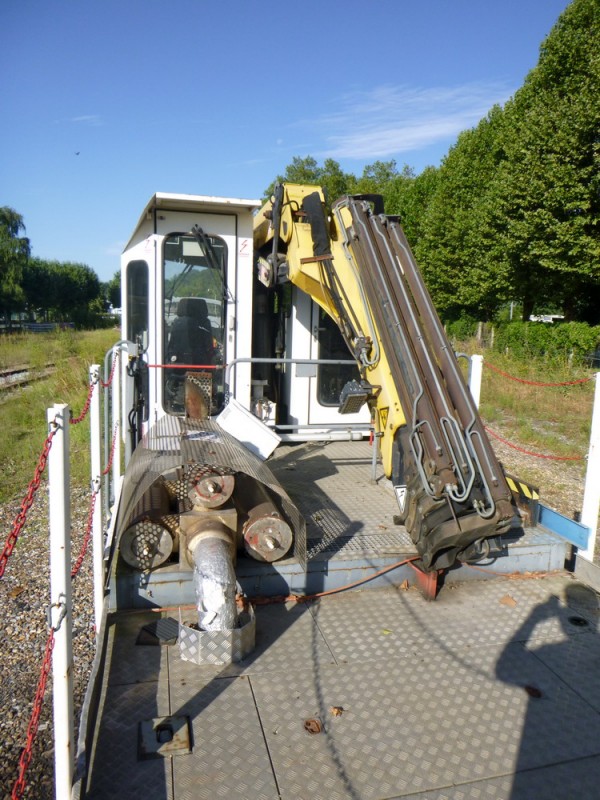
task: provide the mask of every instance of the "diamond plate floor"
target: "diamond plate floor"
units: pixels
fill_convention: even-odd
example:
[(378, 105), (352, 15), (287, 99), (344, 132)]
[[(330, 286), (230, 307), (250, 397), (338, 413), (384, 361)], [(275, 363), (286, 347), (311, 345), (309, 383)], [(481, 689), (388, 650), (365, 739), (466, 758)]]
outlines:
[[(322, 552), (373, 550), (384, 553), (387, 546), (397, 553), (399, 542), (409, 552), (414, 551), (414, 546), (404, 528), (393, 526), (392, 519), (399, 510), (392, 490), (383, 485), (381, 480), (375, 483), (371, 479), (372, 449), (367, 442), (314, 442), (297, 445), (280, 446), (269, 461), (270, 468), (299, 507), (307, 523), (308, 557), (313, 558)], [(381, 467), (376, 473), (381, 479)]]
[[(377, 481), (372, 480), (372, 449), (366, 441), (315, 443), (279, 446), (268, 464), (305, 519), (307, 540), (298, 550), (307, 553), (306, 570), (302, 561), (293, 554), (272, 564), (261, 563), (239, 552), (236, 567), (236, 574), (243, 591), (250, 597), (295, 594), (312, 594), (337, 588), (362, 579), (417, 553), (404, 526), (393, 524), (398, 507), (391, 485), (382, 477), (380, 465), (376, 471)], [(191, 573), (174, 564), (150, 573), (143, 582), (135, 572), (119, 571), (111, 595), (112, 609), (134, 606), (168, 606), (193, 603), (195, 599)], [(489, 565), (496, 572), (550, 571), (562, 568), (565, 558), (565, 544), (541, 526), (514, 531), (503, 539), (505, 551)], [(481, 577), (481, 573), (462, 567), (447, 574), (446, 581), (463, 581)], [(414, 573), (409, 565), (398, 567), (393, 577), (399, 583), (406, 579), (414, 583)], [(376, 577), (373, 584), (384, 585), (387, 579)]]
[[(199, 666), (181, 660), (176, 646), (135, 645), (142, 627), (153, 617), (146, 613), (120, 613), (113, 617), (89, 789), (81, 795), (99, 800), (117, 797), (255, 800), (490, 800), (589, 800), (600, 796), (600, 639), (597, 628), (600, 604), (597, 595), (565, 573), (541, 578), (483, 580), (443, 587), (435, 603), (427, 603), (416, 589), (404, 590), (397, 586), (331, 595), (309, 605), (276, 604), (257, 607), (257, 647), (244, 662), (226, 668)], [(137, 760), (139, 722), (164, 715), (189, 716), (192, 735), (192, 753), (150, 760)], [(306, 720), (319, 720), (321, 732), (307, 733)]]

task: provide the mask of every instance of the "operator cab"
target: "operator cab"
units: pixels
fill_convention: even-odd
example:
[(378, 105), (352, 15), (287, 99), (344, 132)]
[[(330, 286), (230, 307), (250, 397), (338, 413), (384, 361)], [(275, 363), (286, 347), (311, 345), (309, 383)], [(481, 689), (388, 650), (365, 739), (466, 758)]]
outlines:
[(122, 255), (122, 309), (123, 338), (127, 340), (130, 358), (125, 378), (124, 418), (129, 419), (132, 449), (148, 427), (166, 415), (202, 418), (218, 416), (231, 397), (275, 430), (285, 440), (348, 438), (348, 429), (358, 425), (360, 437), (369, 425), (368, 411), (341, 417), (338, 413), (340, 388), (359, 373), (334, 322), (302, 291), (288, 284), (267, 291), (254, 274), (252, 229), (255, 212), (261, 205), (259, 200), (158, 193), (149, 200)]

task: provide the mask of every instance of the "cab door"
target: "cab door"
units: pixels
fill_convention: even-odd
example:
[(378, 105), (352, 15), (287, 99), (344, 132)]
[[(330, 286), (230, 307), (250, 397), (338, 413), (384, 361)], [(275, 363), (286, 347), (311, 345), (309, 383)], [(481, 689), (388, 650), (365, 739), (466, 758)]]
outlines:
[(349, 425), (368, 424), (370, 420), (370, 412), (366, 405), (357, 413), (341, 415), (338, 410), (340, 394), (345, 384), (353, 380), (360, 380), (358, 368), (334, 320), (315, 302), (311, 301), (311, 321), (310, 358), (317, 360), (337, 360), (347, 362), (343, 364), (317, 364), (313, 376), (309, 380), (309, 407), (308, 420), (309, 424), (330, 424)]

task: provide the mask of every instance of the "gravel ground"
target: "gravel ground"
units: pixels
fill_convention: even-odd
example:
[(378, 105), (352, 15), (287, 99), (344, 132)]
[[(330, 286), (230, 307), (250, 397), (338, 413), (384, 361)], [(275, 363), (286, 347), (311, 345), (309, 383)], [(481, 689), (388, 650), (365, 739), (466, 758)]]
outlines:
[[(18, 773), (18, 761), (24, 744), (47, 637), (46, 608), (49, 598), (47, 488), (42, 483), (28, 517), (28, 521), (0, 582), (0, 604), (6, 624), (0, 631), (0, 787), (2, 800), (8, 800)], [(561, 462), (533, 458), (494, 440), (494, 448), (507, 471), (540, 486), (543, 503), (570, 517), (582, 507), (584, 468), (583, 462)], [(73, 611), (74, 621), (73, 642), (75, 706), (78, 715), (94, 653), (94, 633), (92, 615), (92, 554), (88, 552), (81, 569), (73, 583)], [(26, 777), (27, 783), (24, 797), (44, 800), (53, 798), (53, 763), (51, 681), (50, 677), (41, 716), (39, 733), (34, 744), (32, 760)], [(73, 538), (73, 563), (77, 558), (85, 532), (89, 507), (88, 490), (75, 490), (73, 494), (72, 522)], [(20, 501), (0, 506), (0, 526), (2, 547), (20, 507)]]
[[(492, 445), (506, 472), (532, 484), (539, 488), (541, 500), (545, 505), (572, 519), (576, 519), (582, 508), (585, 478), (586, 461), (559, 461), (534, 457), (525, 454), (496, 440), (492, 440)], [(600, 559), (600, 550), (597, 542), (594, 561), (598, 563)]]
[[(47, 486), (42, 483), (27, 517), (27, 523), (19, 539), (0, 582), (0, 604), (5, 622), (0, 631), (0, 787), (2, 800), (10, 799), (13, 786), (18, 775), (18, 762), (24, 745), (47, 639), (46, 609), (50, 596), (47, 505)], [(94, 638), (92, 606), (92, 567), (90, 550), (73, 582), (73, 653), (75, 706), (80, 709), (94, 652)], [(44, 800), (54, 798), (53, 778), (54, 762), (52, 724), (51, 675), (48, 680), (40, 721), (39, 731), (33, 747), (33, 757), (26, 775), (27, 784), (23, 797)], [(72, 525), (72, 558), (74, 563), (79, 554), (86, 529), (90, 499), (88, 490), (75, 490), (73, 494)], [(2, 548), (20, 509), (20, 502), (0, 505), (0, 524)]]

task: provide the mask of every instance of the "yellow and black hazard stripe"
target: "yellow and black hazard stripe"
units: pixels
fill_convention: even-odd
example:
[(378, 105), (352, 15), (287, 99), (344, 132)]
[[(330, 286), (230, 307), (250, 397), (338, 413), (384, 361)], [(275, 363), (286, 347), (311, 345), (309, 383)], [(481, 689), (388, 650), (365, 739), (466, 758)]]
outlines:
[(507, 474), (506, 476), (509, 487), (515, 495), (523, 497), (527, 502), (535, 501), (539, 501), (539, 492), (538, 488), (522, 481)]
[(535, 524), (538, 516), (539, 488), (507, 473), (505, 476), (509, 487), (510, 488), (517, 507), (522, 511), (526, 512), (530, 519), (530, 524)]

